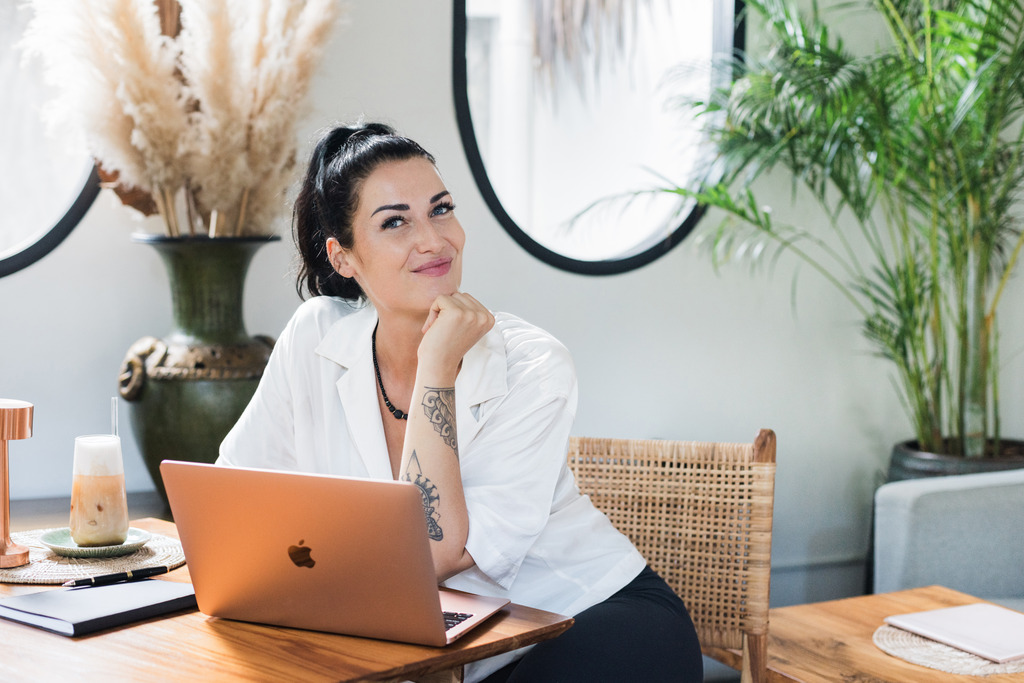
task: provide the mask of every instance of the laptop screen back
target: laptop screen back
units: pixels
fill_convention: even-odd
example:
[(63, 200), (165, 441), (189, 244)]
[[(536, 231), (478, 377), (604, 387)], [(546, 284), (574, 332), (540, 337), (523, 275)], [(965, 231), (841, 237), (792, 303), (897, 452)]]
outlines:
[(161, 471), (194, 586), (200, 611), (212, 616), (300, 628), (444, 646), (444, 627), (419, 490), (407, 483), (164, 461)]

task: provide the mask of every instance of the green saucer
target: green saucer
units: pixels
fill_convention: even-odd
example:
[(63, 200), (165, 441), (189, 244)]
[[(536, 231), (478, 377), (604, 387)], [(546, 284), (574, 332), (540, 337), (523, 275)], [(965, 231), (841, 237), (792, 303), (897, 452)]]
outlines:
[(130, 527), (125, 541), (121, 544), (101, 546), (78, 546), (71, 537), (70, 528), (65, 527), (46, 532), (40, 536), (39, 540), (56, 554), (68, 557), (86, 558), (115, 557), (129, 554), (136, 551), (147, 543), (152, 536), (149, 532), (136, 528)]

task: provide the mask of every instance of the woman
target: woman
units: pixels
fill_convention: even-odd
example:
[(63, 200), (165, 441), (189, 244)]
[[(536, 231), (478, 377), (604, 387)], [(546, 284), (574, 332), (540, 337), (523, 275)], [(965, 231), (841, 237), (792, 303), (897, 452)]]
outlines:
[(294, 209), (295, 240), (302, 258), (298, 286), (313, 296), (300, 307), (280, 337), (254, 399), (221, 446), (220, 464), (406, 480), (420, 488), (437, 577), (447, 587), (508, 598), (512, 601), (577, 617), (574, 626), (556, 640), (467, 667), (466, 680), (511, 681), (700, 681), (702, 664), (695, 632), (681, 600), (646, 566), (642, 557), (579, 492), (566, 465), (566, 448), (577, 404), (575, 372), (567, 350), (551, 336), (512, 315), (493, 313), (460, 288), (465, 234), (455, 214), (453, 201), (426, 150), (381, 124), (329, 130), (316, 145)]

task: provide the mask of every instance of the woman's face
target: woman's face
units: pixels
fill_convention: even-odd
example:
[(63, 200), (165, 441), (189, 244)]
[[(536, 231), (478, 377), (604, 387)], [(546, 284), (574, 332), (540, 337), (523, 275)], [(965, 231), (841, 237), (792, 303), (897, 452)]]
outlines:
[(345, 250), (334, 238), (328, 239), (327, 248), (333, 265), (342, 276), (355, 278), (369, 299), (379, 311), (426, 313), (437, 296), (457, 292), (461, 282), (462, 266), (461, 257), (466, 235), (455, 215), (452, 199), (433, 164), (423, 157), (382, 164), (367, 177), (361, 188), (353, 221), (353, 247)]

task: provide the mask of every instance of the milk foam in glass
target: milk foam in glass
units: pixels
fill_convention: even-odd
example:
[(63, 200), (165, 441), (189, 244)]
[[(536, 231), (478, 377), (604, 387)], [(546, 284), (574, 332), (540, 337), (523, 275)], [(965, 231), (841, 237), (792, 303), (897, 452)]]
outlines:
[(113, 435), (90, 435), (77, 437), (75, 441), (70, 522), (70, 534), (75, 543), (80, 546), (116, 545), (125, 542), (128, 530), (128, 515), (123, 465), (119, 436)]

